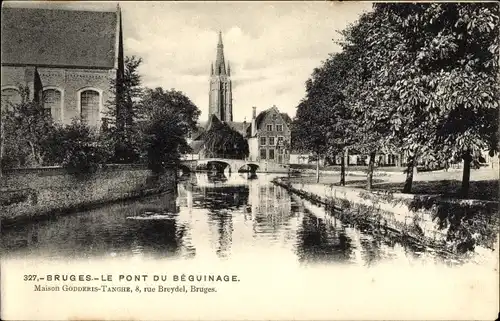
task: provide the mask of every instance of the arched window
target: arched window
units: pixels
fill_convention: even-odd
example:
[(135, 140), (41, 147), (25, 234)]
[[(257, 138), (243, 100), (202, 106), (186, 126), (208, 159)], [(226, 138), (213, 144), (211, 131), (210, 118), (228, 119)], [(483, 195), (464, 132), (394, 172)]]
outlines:
[(62, 108), (61, 92), (56, 89), (47, 89), (43, 91), (43, 102), (46, 112), (50, 114), (55, 122), (62, 122), (61, 116)]
[(3, 111), (11, 108), (14, 105), (21, 104), (22, 100), (20, 92), (16, 89), (12, 88), (6, 88), (2, 90), (1, 107)]
[(85, 90), (80, 93), (81, 120), (86, 122), (90, 125), (97, 125), (99, 120), (99, 116), (100, 96), (99, 92), (92, 90)]

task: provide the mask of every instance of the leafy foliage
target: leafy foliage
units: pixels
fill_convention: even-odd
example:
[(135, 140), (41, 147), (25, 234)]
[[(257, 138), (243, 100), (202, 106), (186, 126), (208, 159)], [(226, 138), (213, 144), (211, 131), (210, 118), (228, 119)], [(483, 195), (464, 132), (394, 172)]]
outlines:
[(114, 155), (111, 161), (118, 163), (128, 163), (139, 162), (144, 157), (141, 146), (143, 142), (143, 136), (139, 122), (144, 116), (141, 109), (140, 100), (143, 90), (141, 86), (141, 77), (138, 71), (143, 59), (133, 56), (129, 57), (127, 56), (124, 63), (125, 65), (123, 76), (116, 80), (112, 80), (110, 86), (113, 96), (107, 103), (108, 106), (105, 121), (103, 125), (103, 130), (106, 138), (112, 143), (114, 151)]
[(243, 159), (249, 155), (249, 148), (247, 140), (239, 133), (231, 128), (230, 126), (225, 123), (220, 122), (214, 115), (211, 124), (212, 124), (208, 131), (204, 134), (205, 140), (204, 146), (205, 148), (206, 156), (211, 157), (217, 157)]
[(142, 98), (141, 107), (144, 113), (144, 117), (140, 123), (144, 131), (144, 146), (148, 161), (148, 166), (153, 170), (158, 172), (167, 166), (178, 162), (181, 153), (189, 152), (190, 148), (186, 141), (188, 134), (195, 130), (200, 111), (182, 92), (173, 89), (165, 91), (161, 88), (154, 89), (146, 89)]
[(97, 130), (78, 120), (74, 120), (70, 125), (62, 126), (56, 126), (44, 142), (45, 150), (45, 157), (52, 162), (61, 165), (70, 172), (78, 174), (95, 172), (98, 168), (107, 163), (108, 159), (112, 156), (112, 149), (108, 141), (99, 136)]
[[(386, 151), (400, 152), (407, 156), (409, 181), (411, 187), (411, 173), (417, 159), (431, 166), (464, 160), (463, 191), (467, 194), (470, 165), (476, 164), (482, 151), (489, 150), (491, 155), (498, 151), (498, 114), (500, 95), (498, 84), (499, 26), (499, 7), (492, 3), (376, 3), (371, 12), (363, 14), (358, 21), (341, 32), (343, 39), (339, 43), (343, 52), (333, 55), (316, 70), (306, 84), (306, 98), (299, 104), (294, 129), (294, 143), (305, 149), (323, 153), (330, 150), (338, 151), (342, 144), (342, 137), (350, 137), (344, 144), (367, 154)], [(368, 181), (372, 175), (369, 167)]]
[(19, 90), (21, 94), (21, 103), (3, 106), (1, 123), (3, 127), (2, 134), (2, 168), (24, 167), (31, 166), (39, 166), (44, 165), (43, 152), (43, 143), (53, 129), (52, 119), (50, 113), (44, 109), (42, 104), (28, 99), (30, 90), (26, 87), (20, 87)]

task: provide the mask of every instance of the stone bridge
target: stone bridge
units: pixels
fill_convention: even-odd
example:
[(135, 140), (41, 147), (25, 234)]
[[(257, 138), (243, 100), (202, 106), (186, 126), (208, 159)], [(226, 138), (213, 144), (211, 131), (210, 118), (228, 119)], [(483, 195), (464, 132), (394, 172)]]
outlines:
[(197, 168), (206, 166), (209, 169), (215, 169), (219, 172), (231, 171), (231, 173), (244, 172), (288, 172), (288, 165), (266, 162), (259, 162), (241, 159), (212, 158), (204, 158), (206, 159), (192, 160), (185, 160), (181, 161), (181, 169), (184, 171), (195, 171)]

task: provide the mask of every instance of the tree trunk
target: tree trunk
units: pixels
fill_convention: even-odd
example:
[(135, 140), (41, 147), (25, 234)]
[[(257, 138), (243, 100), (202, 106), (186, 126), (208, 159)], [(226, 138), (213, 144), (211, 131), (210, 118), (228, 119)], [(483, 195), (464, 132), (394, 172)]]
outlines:
[(467, 198), (468, 196), (470, 181), (470, 170), (472, 158), (469, 151), (462, 156), (464, 162), (463, 169), (463, 174), (461, 190), (461, 195), (463, 198)]
[(371, 152), (369, 158), (368, 170), (367, 179), (367, 190), (371, 190), (372, 188), (373, 178), (374, 166), (376, 153), (375, 152)]
[(36, 161), (37, 163), (38, 161), (38, 159), (36, 153), (34, 144), (30, 141), (28, 141), (31, 151), (32, 155), (32, 159)]
[(406, 174), (406, 178), (405, 183), (403, 190), (403, 193), (411, 193), (412, 185), (413, 180), (414, 176), (415, 156), (410, 156), (407, 162)]
[(345, 160), (344, 155), (342, 155), (341, 160), (341, 165), (340, 182), (341, 186), (345, 186)]
[(319, 157), (318, 155), (316, 162), (316, 183), (319, 183)]

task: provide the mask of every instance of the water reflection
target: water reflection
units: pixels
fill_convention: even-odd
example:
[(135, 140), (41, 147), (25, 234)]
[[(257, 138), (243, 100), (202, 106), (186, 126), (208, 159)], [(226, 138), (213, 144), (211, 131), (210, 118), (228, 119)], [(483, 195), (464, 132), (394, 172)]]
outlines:
[(280, 264), (335, 264), (370, 265), (385, 261), (410, 263), (425, 260), (443, 260), (438, 254), (402, 243), (377, 231), (367, 231), (349, 225), (326, 213), (323, 208), (289, 194), (286, 190), (271, 183), (272, 175), (236, 174), (210, 176), (204, 173), (194, 173), (182, 178), (175, 193), (160, 195), (48, 220), (10, 228), (2, 232), (1, 251), (10, 256), (43, 256), (48, 258), (79, 257), (127, 256), (168, 258), (173, 260), (194, 259), (247, 259), (253, 264), (268, 263), (273, 260)]

